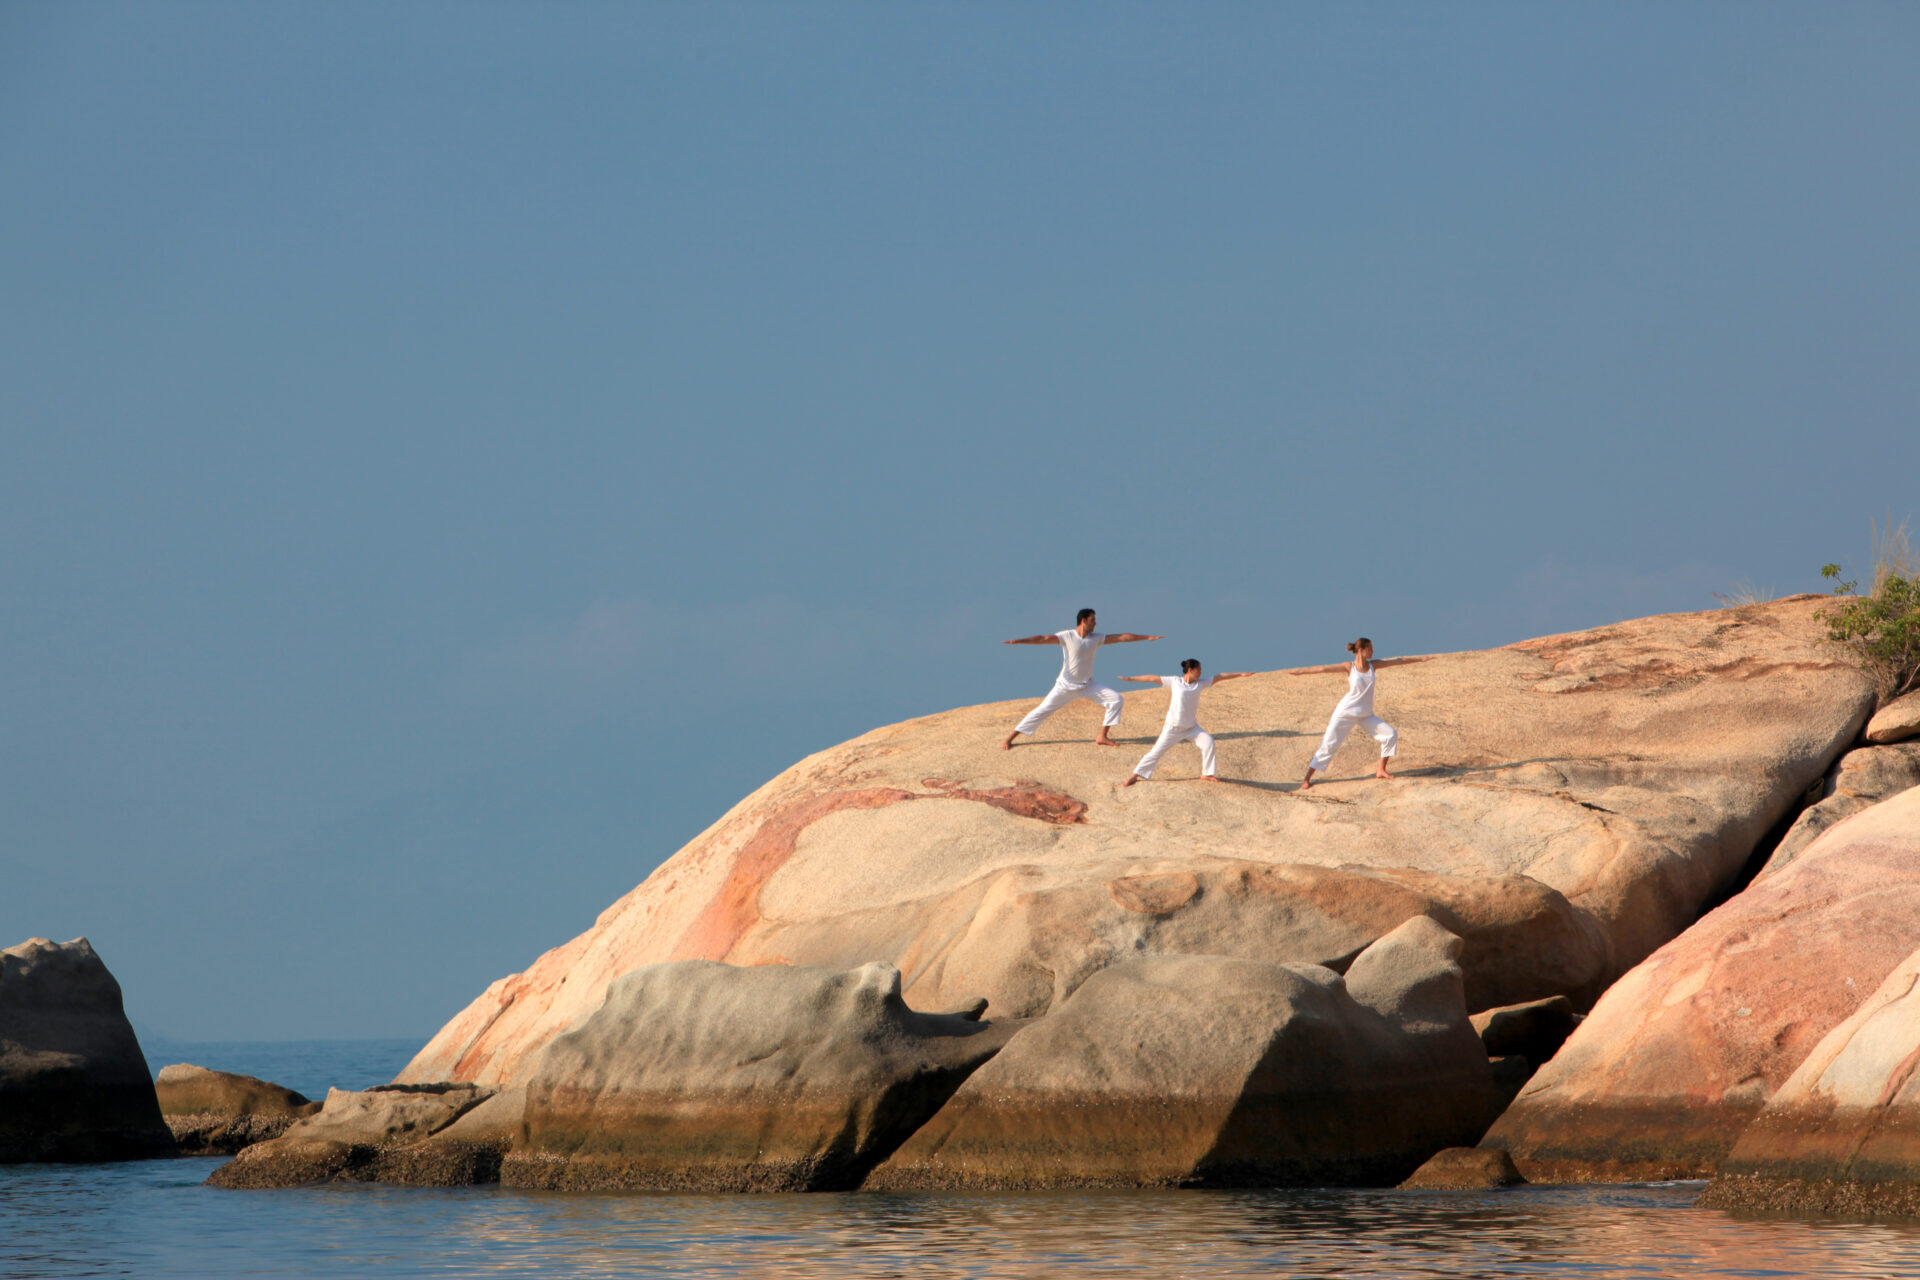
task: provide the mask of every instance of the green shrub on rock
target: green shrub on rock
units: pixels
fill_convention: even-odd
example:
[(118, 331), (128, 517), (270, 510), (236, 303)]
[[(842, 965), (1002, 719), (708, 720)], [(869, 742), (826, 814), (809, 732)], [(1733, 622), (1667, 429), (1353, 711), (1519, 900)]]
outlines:
[[(1838, 582), (1833, 591), (1842, 601), (1833, 608), (1822, 610), (1819, 616), (1827, 623), (1829, 639), (1850, 649), (1878, 687), (1883, 703), (1920, 686), (1920, 574), (1883, 573), (1868, 596), (1857, 594), (1857, 580)], [(1838, 579), (1842, 568), (1830, 563), (1821, 569), (1824, 579)]]

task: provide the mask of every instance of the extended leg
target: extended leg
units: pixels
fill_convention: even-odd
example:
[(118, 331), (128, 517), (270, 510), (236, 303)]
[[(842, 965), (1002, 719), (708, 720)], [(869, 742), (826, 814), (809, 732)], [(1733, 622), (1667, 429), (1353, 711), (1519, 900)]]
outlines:
[(1135, 767), (1132, 774), (1123, 785), (1130, 786), (1139, 781), (1150, 779), (1159, 759), (1169, 748), (1182, 739), (1182, 730), (1170, 727), (1163, 729), (1150, 749)]
[(1044, 721), (1061, 708), (1084, 694), (1083, 690), (1064, 688), (1057, 685), (1019, 723), (1003, 743), (1003, 748), (1010, 748), (1015, 737), (1024, 734), (1032, 735)]
[(1195, 728), (1191, 733), (1191, 738), (1199, 748), (1202, 756), (1202, 777), (1208, 780), (1217, 780), (1217, 767), (1215, 739), (1203, 729)]
[(1380, 745), (1380, 759), (1375, 777), (1386, 778), (1391, 776), (1387, 769), (1387, 763), (1397, 751), (1397, 733), (1392, 726), (1377, 716), (1371, 716), (1361, 723)]
[(1124, 707), (1122, 696), (1113, 688), (1096, 683), (1090, 683), (1082, 695), (1097, 700), (1104, 708), (1103, 722), (1094, 740), (1097, 745), (1112, 746), (1120, 745), (1109, 736), (1109, 730), (1119, 723)]

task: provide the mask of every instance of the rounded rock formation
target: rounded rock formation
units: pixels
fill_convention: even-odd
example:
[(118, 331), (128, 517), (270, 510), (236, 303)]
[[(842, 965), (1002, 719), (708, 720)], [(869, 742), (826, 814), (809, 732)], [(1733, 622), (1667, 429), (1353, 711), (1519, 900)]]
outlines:
[(1310, 793), (1291, 789), (1343, 687), (1338, 668), (1262, 674), (1213, 692), (1205, 720), (1220, 742), (1220, 785), (1190, 786), (1179, 758), (1146, 786), (1120, 787), (1166, 707), (1163, 690), (1129, 696), (1120, 752), (1089, 748), (1092, 720), (1070, 708), (1009, 753), (999, 743), (1028, 702), (966, 708), (889, 726), (806, 759), (758, 789), (602, 915), (590, 930), (491, 987), (438, 1033), (398, 1079), (524, 1083), (541, 1049), (599, 1005), (613, 979), (643, 965), (690, 959), (848, 969), (879, 960), (899, 967), (911, 1005), (938, 1009), (984, 994), (1000, 1016), (1044, 1015), (1105, 967), (1144, 955), (1214, 955), (1345, 968), (1363, 949), (1415, 915), (1430, 915), (1462, 938), (1467, 1000), (1476, 1009), (1565, 994), (1584, 1008), (1611, 980), (1687, 926), (1856, 735), (1873, 703), (1870, 682), (1823, 641), (1813, 596), (1739, 609), (1652, 618), (1475, 653), (1441, 655), (1383, 670), (1378, 697), (1404, 743), (1395, 781), (1373, 782), (1367, 744), (1350, 742)]

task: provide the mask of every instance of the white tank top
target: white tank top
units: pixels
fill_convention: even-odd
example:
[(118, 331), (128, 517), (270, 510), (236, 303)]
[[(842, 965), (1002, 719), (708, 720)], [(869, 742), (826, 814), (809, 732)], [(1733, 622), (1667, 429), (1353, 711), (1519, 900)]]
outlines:
[(1349, 689), (1336, 708), (1335, 715), (1346, 714), (1373, 715), (1373, 698), (1376, 670), (1371, 662), (1365, 672), (1359, 670), (1357, 665), (1349, 665)]

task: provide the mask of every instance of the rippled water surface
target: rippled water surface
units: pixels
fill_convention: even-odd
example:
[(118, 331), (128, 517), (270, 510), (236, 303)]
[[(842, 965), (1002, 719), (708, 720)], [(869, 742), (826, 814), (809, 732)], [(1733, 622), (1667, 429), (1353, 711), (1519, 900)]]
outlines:
[[(535, 1193), (483, 1188), (428, 1190), (352, 1184), (270, 1192), (221, 1191), (199, 1185), (219, 1161), (195, 1159), (112, 1165), (0, 1166), (0, 1277), (449, 1276), (852, 1277), (1354, 1277), (1920, 1277), (1920, 1227), (1742, 1220), (1692, 1206), (1701, 1184), (1523, 1189), (1497, 1193), (1405, 1193), (1386, 1191), (1104, 1193), (1028, 1195), (613, 1196)], [(329, 1084), (360, 1088), (392, 1076), (416, 1044), (362, 1041), (292, 1045), (162, 1046), (151, 1057), (256, 1074), (321, 1097)]]
[(1700, 1184), (1465, 1193), (1325, 1192), (970, 1195), (610, 1196), (343, 1185), (277, 1192), (223, 1192), (198, 1185), (218, 1160), (175, 1160), (118, 1166), (0, 1166), (0, 1275), (23, 1277), (134, 1276), (498, 1276), (825, 1277), (1146, 1276), (1151, 1277), (1920, 1276), (1920, 1231), (1906, 1227), (1740, 1220), (1691, 1206)]

